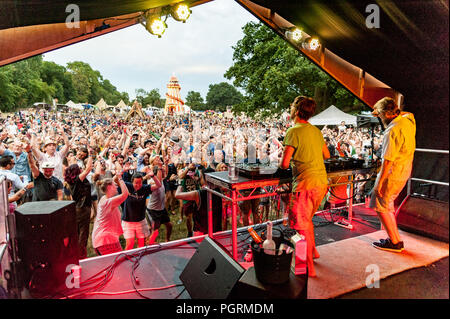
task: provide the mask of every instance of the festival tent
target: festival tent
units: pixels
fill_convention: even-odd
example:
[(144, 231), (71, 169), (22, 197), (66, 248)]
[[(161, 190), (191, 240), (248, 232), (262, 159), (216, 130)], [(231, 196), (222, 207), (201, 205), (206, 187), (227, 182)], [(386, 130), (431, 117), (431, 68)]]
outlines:
[(130, 120), (131, 119), (136, 116), (141, 118), (142, 119), (146, 118), (142, 110), (142, 106), (136, 99), (126, 117), (126, 121)]
[(121, 101), (115, 106), (114, 111), (116, 112), (120, 112), (120, 113), (124, 112), (128, 110), (128, 107), (123, 100), (119, 100)]
[(106, 110), (109, 106), (107, 104), (102, 97), (97, 103), (95, 106), (98, 110), (102, 111)]
[(335, 106), (333, 104), (320, 113), (310, 119), (309, 122), (314, 125), (339, 125), (343, 120), (346, 125), (352, 125), (356, 126), (357, 117), (346, 113), (342, 111)]
[(65, 104), (70, 108), (68, 109), (82, 110), (84, 109), (83, 105), (80, 103), (74, 103), (73, 101), (69, 100), (70, 101)]

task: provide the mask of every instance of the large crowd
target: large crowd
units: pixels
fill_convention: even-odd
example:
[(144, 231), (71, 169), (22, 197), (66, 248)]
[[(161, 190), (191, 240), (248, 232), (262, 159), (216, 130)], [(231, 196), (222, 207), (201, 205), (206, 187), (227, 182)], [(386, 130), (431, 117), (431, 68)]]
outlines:
[[(143, 118), (136, 117), (126, 122), (120, 117), (113, 114), (72, 114), (34, 110), (19, 112), (1, 119), (0, 130), (0, 174), (5, 176), (8, 183), (10, 212), (26, 201), (71, 200), (75, 202), (81, 259), (87, 256), (86, 246), (90, 235), (96, 252), (100, 255), (133, 248), (136, 238), (139, 247), (153, 243), (158, 236), (161, 225), (166, 226), (165, 241), (170, 241), (172, 226), (170, 215), (174, 215), (186, 228), (186, 237), (206, 233), (206, 193), (202, 188), (205, 184), (205, 173), (228, 170), (229, 163), (268, 163), (279, 166), (283, 152), (283, 140), (286, 130), (293, 124), (285, 117), (268, 120), (255, 120), (245, 117), (229, 117), (196, 113), (178, 116), (157, 114)], [(336, 126), (323, 126), (322, 133), (332, 156), (362, 158), (370, 156), (374, 159), (380, 156), (381, 129), (358, 128), (344, 123)], [(240, 204), (241, 220), (245, 226), (262, 220), (256, 212), (267, 208), (267, 199)], [(214, 226), (216, 230), (225, 228), (229, 211), (226, 206), (222, 215), (222, 206), (219, 202), (213, 205), (218, 211), (215, 215)], [(122, 248), (118, 237), (123, 234), (127, 246)], [(89, 223), (95, 223), (91, 232)]]

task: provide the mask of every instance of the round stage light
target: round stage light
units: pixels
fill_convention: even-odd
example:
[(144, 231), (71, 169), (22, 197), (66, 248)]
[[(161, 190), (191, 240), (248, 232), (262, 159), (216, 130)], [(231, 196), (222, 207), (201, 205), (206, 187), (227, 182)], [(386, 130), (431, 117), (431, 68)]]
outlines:
[(299, 29), (297, 28), (292, 31), (292, 40), (297, 42), (301, 40), (302, 38), (302, 31)]
[(309, 50), (313, 51), (317, 50), (320, 46), (320, 41), (316, 38), (308, 38), (304, 43), (304, 48)]
[(172, 16), (175, 20), (185, 22), (189, 17), (191, 13), (191, 11), (187, 5), (183, 3), (182, 3), (173, 7), (172, 12)]
[(301, 41), (303, 37), (303, 31), (298, 28), (293, 28), (295, 29), (287, 30), (285, 33), (286, 38), (289, 40), (297, 43)]
[(156, 35), (159, 37), (164, 33), (167, 27), (165, 23), (161, 19), (157, 18), (152, 18), (154, 19), (147, 20), (146, 28), (151, 34)]

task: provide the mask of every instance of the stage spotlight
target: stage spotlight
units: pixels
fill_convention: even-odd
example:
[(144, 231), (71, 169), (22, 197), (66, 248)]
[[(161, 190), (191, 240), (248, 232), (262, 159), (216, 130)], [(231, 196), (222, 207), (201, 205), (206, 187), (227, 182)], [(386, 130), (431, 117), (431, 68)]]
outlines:
[(155, 17), (151, 18), (148, 18), (146, 21), (146, 28), (150, 33), (159, 37), (160, 38), (162, 34), (164, 34), (165, 31), (167, 27), (166, 23), (159, 18)]
[(184, 24), (190, 15), (192, 13), (187, 4), (181, 3), (172, 7), (171, 14), (174, 19), (178, 21), (182, 21)]
[(303, 37), (303, 33), (300, 29), (296, 28), (295, 29), (288, 31), (287, 30), (285, 34), (287, 38), (292, 41), (297, 42), (301, 41), (302, 37)]
[(317, 50), (320, 46), (320, 43), (318, 39), (316, 38), (310, 37), (304, 41), (303, 44), (303, 48), (309, 50), (313, 51)]

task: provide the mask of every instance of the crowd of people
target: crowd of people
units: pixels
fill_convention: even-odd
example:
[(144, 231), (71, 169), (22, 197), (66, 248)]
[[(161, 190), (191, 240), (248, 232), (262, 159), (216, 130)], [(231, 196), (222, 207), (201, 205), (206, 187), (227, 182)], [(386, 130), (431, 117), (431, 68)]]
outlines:
[[(5, 175), (8, 182), (10, 210), (27, 201), (62, 200), (71, 200), (75, 202), (81, 259), (87, 257), (87, 245), (89, 237), (97, 254), (106, 254), (134, 247), (136, 239), (138, 247), (153, 243), (158, 236), (160, 227), (164, 224), (166, 241), (170, 241), (172, 229), (171, 215), (177, 216), (177, 222), (185, 224), (186, 236), (198, 235), (207, 232), (206, 211), (205, 173), (227, 170), (229, 163), (263, 163), (277, 166), (281, 163), (284, 149), (283, 142), (286, 132), (293, 123), (287, 118), (257, 121), (244, 117), (227, 118), (194, 113), (188, 116), (161, 115), (157, 114), (143, 118), (136, 117), (128, 122), (113, 114), (66, 114), (41, 110), (37, 111), (21, 111), (2, 119), (0, 126), (0, 175)], [(363, 158), (369, 155), (375, 159), (380, 156), (381, 132), (378, 128), (373, 132), (365, 128), (358, 128), (342, 123), (338, 126), (323, 127), (322, 132), (331, 156)], [(241, 222), (245, 225), (261, 222), (261, 211), (267, 215), (268, 199), (240, 202)], [(231, 208), (218, 203), (215, 207), (214, 231), (225, 229)], [(121, 234), (127, 243), (123, 249), (119, 241)], [(92, 233), (89, 227), (94, 222)]]

